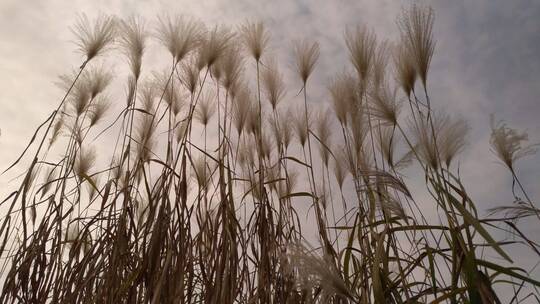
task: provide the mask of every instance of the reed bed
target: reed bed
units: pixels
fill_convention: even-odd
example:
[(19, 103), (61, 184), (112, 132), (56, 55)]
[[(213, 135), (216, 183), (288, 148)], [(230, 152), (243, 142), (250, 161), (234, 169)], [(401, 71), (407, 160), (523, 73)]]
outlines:
[[(35, 133), (27, 147), (6, 172), (26, 166), (17, 189), (3, 199), (0, 231), (1, 303), (501, 303), (499, 290), (511, 290), (511, 302), (538, 300), (540, 282), (514, 265), (505, 247), (521, 246), (540, 258), (539, 245), (519, 230), (519, 218), (540, 216), (539, 210), (523, 188), (515, 168), (516, 160), (535, 152), (535, 145), (529, 145), (527, 136), (493, 119), (491, 141), (494, 153), (510, 171), (516, 203), (494, 209), (489, 217), (482, 217), (461, 181), (455, 160), (466, 145), (469, 128), (463, 118), (437, 111), (428, 89), (430, 64), (435, 52), (433, 9), (415, 4), (398, 16), (399, 41), (384, 42), (366, 25), (346, 28), (343, 41), (351, 60), (344, 70), (327, 81), (328, 102), (314, 102), (310, 85), (320, 57), (319, 43), (309, 38), (293, 42), (290, 51), (295, 63), (287, 66), (270, 54), (271, 34), (262, 22), (247, 22), (238, 27), (208, 26), (187, 16), (164, 16), (151, 23), (135, 17), (123, 20), (103, 15), (93, 21), (82, 15), (73, 29), (83, 60), (75, 72), (60, 77), (59, 86), (65, 95)], [(409, 165), (419, 166), (431, 200), (418, 202), (412, 195), (402, 171)], [(123, 63), (129, 72), (123, 83), (123, 101), (110, 102), (114, 74), (102, 63), (104, 58)], [(171, 62), (166, 71), (155, 71), (143, 61), (149, 42), (162, 45), (161, 57)], [(496, 240), (490, 235), (498, 229), (512, 233), (512, 240)], [(293, 68), (297, 82), (287, 83), (283, 75), (284, 68)], [(425, 217), (426, 206), (433, 206), (438, 216)], [(105, 137), (110, 145), (96, 144)]]

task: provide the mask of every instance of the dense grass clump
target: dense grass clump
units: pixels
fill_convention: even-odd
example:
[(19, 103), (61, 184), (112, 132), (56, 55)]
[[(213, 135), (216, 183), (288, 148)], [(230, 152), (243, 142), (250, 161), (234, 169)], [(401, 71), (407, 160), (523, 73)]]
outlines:
[[(435, 16), (430, 8), (413, 6), (399, 17), (400, 40), (393, 43), (379, 41), (374, 31), (364, 25), (345, 30), (344, 40), (351, 59), (347, 67), (327, 82), (328, 105), (310, 99), (311, 80), (320, 58), (320, 45), (313, 39), (293, 41), (291, 52), (296, 83), (287, 83), (281, 62), (270, 55), (271, 35), (263, 23), (249, 22), (235, 29), (223, 26), (207, 27), (197, 20), (181, 16), (159, 17), (154, 28), (138, 17), (125, 20), (102, 16), (93, 22), (83, 15), (73, 30), (85, 59), (74, 73), (62, 76), (59, 85), (65, 94), (53, 112), (38, 129), (25, 150), (7, 170), (16, 170), (29, 155), (31, 162), (22, 175), (19, 188), (1, 202), (0, 242), (2, 303), (501, 303), (496, 290), (512, 290), (514, 299), (537, 299), (540, 282), (514, 266), (504, 247), (516, 243), (540, 257), (539, 246), (519, 230), (517, 220), (524, 217), (540, 217), (540, 212), (523, 188), (513, 163), (536, 150), (534, 145), (527, 145), (527, 134), (513, 130), (503, 122), (493, 122), (492, 146), (496, 156), (507, 166), (519, 189), (512, 189), (517, 203), (492, 210), (499, 217), (481, 218), (460, 179), (455, 159), (466, 145), (469, 127), (462, 118), (437, 111), (430, 99), (428, 73), (436, 45), (432, 31)], [(420, 167), (432, 201), (416, 202), (402, 170), (413, 163)], [(122, 102), (110, 102), (114, 75), (101, 61), (107, 58), (128, 66)], [(163, 46), (161, 55), (171, 62), (164, 73), (145, 65), (148, 46), (152, 41)], [(515, 235), (512, 241), (498, 241), (491, 236), (492, 229), (505, 229)], [(438, 217), (425, 217), (422, 206), (428, 204), (436, 206)], [(491, 252), (497, 260), (487, 258), (483, 251)]]

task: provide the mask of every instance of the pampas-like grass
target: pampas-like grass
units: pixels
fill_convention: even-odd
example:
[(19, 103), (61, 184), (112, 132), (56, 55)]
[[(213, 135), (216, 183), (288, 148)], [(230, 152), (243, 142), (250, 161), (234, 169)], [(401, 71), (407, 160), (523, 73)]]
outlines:
[(448, 123), (441, 131), (441, 138), (438, 142), (439, 148), (441, 155), (441, 161), (443, 161), (447, 167), (449, 167), (454, 158), (464, 149), (467, 143), (467, 136), (469, 131), (469, 127), (467, 122), (463, 118), (455, 119), (450, 118)]
[(490, 141), (492, 150), (502, 163), (506, 165), (510, 170), (514, 169), (515, 162), (521, 158), (536, 153), (538, 144), (527, 144), (528, 140), (528, 134), (525, 132), (520, 132), (507, 126), (507, 124), (503, 121), (495, 121), (494, 115), (491, 118), (491, 125), (492, 131)]
[(435, 48), (435, 41), (433, 37), (433, 31), (434, 13), (432, 8), (419, 6), (420, 5), (413, 4), (409, 10), (405, 10), (398, 21), (401, 32), (403, 42), (408, 50), (407, 55), (412, 57), (419, 77), (425, 88), (427, 81), (428, 71)]
[(96, 125), (96, 124), (104, 118), (104, 116), (111, 106), (110, 99), (107, 95), (101, 95), (97, 97), (97, 98), (90, 107), (88, 116), (89, 120), (89, 125), (92, 126)]
[(156, 34), (157, 37), (168, 50), (175, 62), (180, 62), (200, 45), (203, 38), (204, 29), (201, 23), (194, 19), (187, 17), (177, 15), (175, 16), (166, 16), (158, 18), (159, 24)]
[(227, 50), (231, 45), (232, 40), (235, 35), (228, 28), (224, 27), (220, 27), (216, 26), (206, 34), (205, 38), (204, 38), (200, 48), (198, 66), (200, 70), (204, 67), (211, 67), (215, 63), (223, 56), (225, 55)]
[(77, 159), (76, 160), (75, 164), (74, 169), (77, 175), (81, 178), (82, 178), (89, 175), (89, 170), (95, 165), (96, 157), (96, 150), (93, 148), (89, 149), (87, 149), (81, 150)]
[[(313, 121), (312, 122), (311, 111), (306, 115), (304, 115), (302, 107), (298, 107), (291, 111), (289, 115), (292, 120), (293, 125), (296, 137), (303, 148), (305, 146), (308, 136), (308, 131)], [(306, 119), (307, 116), (307, 121)]]
[(242, 87), (236, 94), (235, 99), (233, 105), (233, 113), (232, 118), (238, 135), (240, 136), (249, 118), (249, 116), (253, 102), (252, 101), (253, 96), (248, 88)]
[(348, 29), (345, 34), (345, 39), (349, 53), (350, 59), (358, 75), (358, 76), (364, 87), (367, 82), (373, 69), (373, 63), (375, 55), (376, 45), (376, 37), (373, 31), (364, 26), (358, 26), (354, 29)]
[(120, 39), (123, 49), (126, 56), (132, 73), (136, 80), (139, 78), (141, 73), (142, 59), (146, 46), (146, 42), (148, 34), (144, 21), (141, 19), (133, 16), (128, 19), (121, 21), (120, 26), (121, 32)]
[(370, 113), (374, 118), (379, 119), (381, 123), (386, 124), (393, 126), (397, 125), (397, 121), (400, 110), (400, 104), (397, 98), (395, 89), (390, 88), (388, 84), (384, 84), (377, 87), (373, 88), (373, 92), (370, 93), (370, 101), (369, 105)]
[(233, 90), (238, 84), (242, 75), (243, 69), (243, 59), (241, 56), (240, 47), (233, 45), (229, 48), (228, 48), (221, 60), (218, 63), (219, 67), (222, 72), (221, 83), (226, 90)]
[(317, 61), (319, 58), (320, 52), (320, 48), (318, 42), (313, 42), (304, 39), (295, 41), (293, 47), (296, 71), (303, 83), (305, 85), (309, 77), (313, 72)]
[(91, 23), (86, 14), (82, 14), (73, 28), (72, 31), (77, 38), (76, 43), (79, 49), (86, 57), (86, 61), (89, 61), (102, 53), (110, 47), (114, 40), (116, 35), (116, 28), (117, 24), (115, 19), (109, 16), (101, 15), (92, 23)]
[(209, 92), (205, 92), (201, 97), (201, 99), (197, 106), (195, 110), (195, 117), (202, 125), (207, 126), (210, 120), (215, 113), (216, 109), (214, 102), (214, 97), (213, 93)]
[(354, 77), (347, 73), (341, 73), (336, 76), (332, 81), (328, 89), (330, 93), (332, 99), (334, 111), (341, 125), (348, 126), (348, 113), (358, 105), (359, 101), (357, 97), (357, 90), (356, 85), (357, 81)]
[(343, 184), (347, 176), (347, 170), (346, 172), (347, 164), (347, 160), (348, 158), (345, 151), (346, 151), (346, 147), (338, 147), (336, 151), (336, 158), (334, 158), (333, 167), (333, 172), (340, 190), (343, 188)]
[(296, 283), (306, 289), (310, 289), (316, 286), (322, 289), (323, 294), (322, 297), (325, 298), (334, 295), (338, 295), (344, 299), (349, 299), (354, 301), (355, 296), (352, 292), (346, 285), (345, 281), (340, 277), (339, 272), (333, 263), (331, 258), (327, 256), (323, 257), (318, 256), (310, 249), (305, 245), (298, 243), (289, 245), (286, 257), (290, 262), (290, 271), (295, 274)]
[(285, 92), (285, 84), (282, 75), (278, 69), (277, 64), (274, 60), (269, 60), (266, 64), (266, 69), (263, 70), (261, 77), (264, 90), (266, 97), (268, 101), (271, 105), (273, 110), (275, 110), (279, 102), (284, 98)]
[(424, 163), (433, 169), (437, 170), (441, 164), (441, 161), (438, 148), (436, 143), (438, 138), (439, 140), (443, 127), (448, 123), (448, 116), (442, 114), (438, 114), (433, 118), (434, 122), (434, 130), (432, 130), (430, 124), (425, 120), (420, 120), (415, 123), (411, 122), (410, 125), (417, 143), (417, 152)]
[[(220, 25), (208, 27), (187, 17), (159, 18), (156, 35), (165, 48), (158, 56), (171, 59), (170, 66), (159, 74), (153, 65), (141, 66), (155, 52), (146, 52), (146, 23), (137, 16), (119, 23), (119, 52), (104, 52), (112, 44), (112, 22), (100, 18), (95, 25), (86, 19), (79, 39), (87, 59), (79, 71), (61, 78), (60, 86), (65, 96), (47, 120), (37, 129), (27, 148), (7, 171), (15, 170), (28, 159), (31, 163), (15, 181), (21, 181), (18, 189), (2, 200), (0, 222), (0, 303), (60, 303), (330, 303), (493, 303), (499, 302), (496, 286), (518, 286), (510, 296), (520, 300), (539, 295), (533, 288), (540, 285), (530, 272), (516, 271), (506, 246), (524, 246), (540, 257), (540, 248), (517, 223), (518, 219), (540, 214), (516, 174), (516, 161), (537, 151), (526, 134), (509, 128), (504, 122), (492, 123), (492, 151), (512, 172), (514, 204), (495, 209), (499, 217), (484, 217), (459, 174), (469, 162), (453, 165), (467, 142), (468, 123), (447, 112), (443, 114), (432, 109), (425, 84), (433, 48), (431, 11), (414, 7), (402, 15), (402, 31), (394, 59), (394, 70), (388, 67), (392, 42), (377, 43), (374, 32), (362, 26), (348, 30), (345, 38), (351, 61), (344, 70), (328, 80), (327, 91), (309, 86), (319, 59), (319, 45), (309, 36), (293, 44), (295, 77), (303, 84), (298, 96), (288, 96), (286, 108), (283, 104), (285, 90), (299, 90), (276, 68), (284, 66), (278, 57), (268, 56), (269, 34), (261, 23), (249, 23), (235, 31)], [(108, 65), (88, 65), (88, 60), (105, 55), (107, 64), (117, 59), (126, 64), (126, 75), (108, 69)], [(410, 184), (424, 183), (430, 196), (419, 196), (409, 191)], [(425, 100), (413, 92), (417, 76), (424, 84)], [(512, 240), (495, 238), (503, 227), (511, 227)], [(303, 240), (319, 240), (321, 248), (309, 248)], [(413, 176), (405, 167), (416, 159)], [(409, 101), (410, 109), (401, 110), (401, 100)], [(109, 101), (120, 100), (119, 107), (109, 107)], [(26, 150), (36, 150), (35, 157), (26, 157)], [(404, 128), (402, 121), (410, 121), (410, 128)], [(119, 84), (112, 77), (125, 77)], [(40, 150), (49, 138), (46, 152)], [(313, 140), (320, 152), (312, 150)]]
[(319, 144), (319, 148), (320, 156), (324, 164), (327, 168), (330, 157), (330, 152), (329, 148), (331, 145), (331, 132), (332, 128), (331, 124), (330, 115), (326, 109), (322, 109), (317, 113), (317, 117), (315, 120), (315, 132), (318, 138)]
[(183, 84), (192, 95), (194, 94), (197, 88), (197, 86), (199, 82), (199, 78), (200, 70), (196, 64), (184, 62), (181, 69), (182, 69), (181, 80)]
[(398, 46), (394, 48), (394, 55), (393, 55), (395, 70), (395, 77), (397, 82), (401, 88), (408, 98), (410, 98), (411, 94), (414, 90), (417, 74), (416, 67), (414, 59), (410, 53), (410, 51), (406, 46), (405, 42), (401, 42)]
[(242, 38), (246, 48), (250, 54), (257, 62), (260, 61), (261, 57), (266, 50), (268, 46), (270, 38), (269, 34), (265, 28), (262, 22), (248, 22), (241, 27)]

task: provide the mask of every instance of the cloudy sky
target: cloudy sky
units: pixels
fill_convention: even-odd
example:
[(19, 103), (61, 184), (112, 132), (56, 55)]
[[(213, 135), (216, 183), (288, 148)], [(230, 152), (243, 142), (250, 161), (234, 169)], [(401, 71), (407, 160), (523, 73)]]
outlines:
[[(348, 64), (342, 33), (347, 25), (366, 24), (372, 27), (381, 39), (395, 40), (398, 33), (395, 20), (401, 9), (409, 5), (410, 1), (371, 0), (259, 1), (238, 0), (230, 1), (207, 0), (203, 1), (57, 1), (33, 1), (1, 0), (0, 5), (0, 142), (0, 169), (4, 169), (24, 147), (36, 127), (56, 106), (61, 94), (54, 84), (57, 75), (67, 72), (81, 63), (82, 57), (74, 51), (73, 36), (69, 29), (81, 12), (95, 17), (99, 12), (121, 16), (142, 15), (151, 21), (164, 12), (174, 12), (195, 16), (210, 24), (224, 23), (234, 26), (248, 19), (264, 20), (272, 34), (272, 46), (277, 56), (288, 61), (291, 40), (304, 37), (317, 40), (321, 46), (321, 56), (312, 85), (314, 102), (329, 102), (325, 87), (328, 79)], [(482, 215), (489, 208), (512, 202), (511, 176), (496, 160), (489, 147), (489, 117), (492, 113), (517, 129), (528, 130), (532, 142), (540, 142), (540, 2), (532, 0), (487, 0), (453, 1), (440, 0), (429, 2), (436, 12), (435, 33), (437, 45), (430, 72), (429, 89), (434, 107), (446, 111), (457, 113), (469, 121), (471, 128), (470, 144), (460, 158), (461, 176)], [(533, 200), (540, 198), (540, 155), (534, 155), (517, 163), (518, 173)], [(540, 235), (539, 224), (524, 221), (523, 228), (530, 236)], [(515, 250), (514, 254), (527, 261), (529, 266), (535, 263), (528, 251)], [(1, 193), (5, 193), (8, 178), (3, 175), (0, 179)], [(415, 184), (415, 172), (413, 168), (409, 173), (410, 183)]]

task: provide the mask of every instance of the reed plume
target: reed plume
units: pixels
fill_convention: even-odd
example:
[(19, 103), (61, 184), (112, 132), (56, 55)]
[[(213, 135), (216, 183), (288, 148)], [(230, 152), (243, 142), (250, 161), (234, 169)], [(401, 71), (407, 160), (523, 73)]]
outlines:
[(249, 52), (252, 57), (258, 62), (267, 48), (270, 40), (270, 36), (262, 22), (248, 22), (241, 27), (241, 30), (243, 42), (246, 48)]
[(264, 90), (267, 99), (271, 105), (273, 110), (275, 110), (278, 104), (283, 98), (285, 94), (285, 84), (282, 75), (278, 70), (277, 63), (273, 60), (269, 60), (266, 65), (266, 69), (264, 69), (261, 76)]
[(200, 70), (203, 67), (210, 67), (226, 54), (227, 49), (231, 46), (231, 42), (234, 36), (234, 35), (228, 28), (221, 26), (215, 26), (212, 30), (208, 32), (201, 45), (199, 55), (199, 60), (198, 65)]
[(492, 150), (499, 159), (512, 171), (514, 171), (515, 162), (519, 159), (536, 153), (538, 144), (527, 144), (528, 140), (528, 136), (527, 132), (520, 132), (507, 126), (507, 124), (503, 121), (495, 121), (494, 116), (491, 116), (491, 127), (492, 131), (490, 141)]
[(214, 94), (209, 92), (202, 93), (201, 99), (197, 105), (195, 112), (195, 117), (202, 125), (207, 126), (210, 120), (215, 113), (216, 109), (214, 102)]
[[(309, 110), (306, 117), (303, 112), (304, 112), (301, 107), (297, 107), (294, 111), (289, 112), (289, 116), (292, 122), (294, 128), (295, 134), (301, 145), (303, 147), (305, 146), (308, 136), (308, 131), (312, 123), (311, 114)], [(306, 119), (307, 116), (307, 121)]]
[(171, 16), (159, 17), (158, 20), (159, 25), (156, 31), (156, 36), (167, 49), (175, 61), (175, 62), (179, 62), (185, 58), (190, 53), (196, 49), (201, 43), (203, 36), (204, 30), (201, 23), (191, 18), (177, 15), (173, 17)]
[(228, 48), (221, 60), (218, 63), (219, 67), (222, 71), (223, 75), (221, 78), (221, 83), (226, 90), (233, 90), (237, 86), (240, 81), (243, 71), (243, 59), (239, 50), (239, 47), (233, 45), (229, 48)]
[[(304, 84), (296, 97), (287, 98), (287, 107), (280, 107), (289, 84), (277, 68), (282, 63), (268, 54), (269, 35), (262, 23), (246, 23), (235, 32), (224, 26), (206, 27), (196, 20), (180, 16), (158, 18), (155, 35), (163, 46), (155, 51), (169, 59), (169, 71), (141, 73), (143, 60), (157, 63), (147, 50), (147, 24), (136, 16), (118, 23), (121, 54), (109, 53), (103, 64), (87, 66), (88, 61), (105, 53), (112, 45), (116, 32), (113, 18), (100, 17), (94, 25), (82, 16), (76, 28), (80, 49), (88, 56), (79, 70), (61, 77), (59, 85), (66, 93), (54, 112), (38, 127), (25, 150), (6, 172), (28, 160), (31, 164), (13, 181), (21, 184), (1, 201), (0, 232), (0, 303), (262, 303), (454, 303), (500, 303), (494, 286), (518, 286), (509, 295), (514, 302), (533, 298), (540, 284), (531, 273), (517, 268), (506, 252), (508, 246), (529, 248), (540, 257), (540, 248), (518, 224), (517, 219), (540, 214), (515, 173), (516, 160), (536, 152), (537, 145), (528, 142), (528, 136), (492, 119), (491, 149), (512, 173), (513, 204), (492, 209), (503, 216), (484, 218), (460, 176), (465, 163), (452, 166), (466, 145), (469, 128), (463, 118), (432, 109), (426, 88), (427, 74), (435, 44), (432, 36), (433, 12), (414, 5), (400, 16), (401, 33), (397, 47), (386, 39), (379, 43), (373, 31), (365, 26), (347, 29), (344, 35), (349, 58), (344, 69), (329, 80), (323, 96), (318, 88), (306, 90), (319, 58), (319, 44), (306, 39), (294, 42), (294, 76)], [(308, 93), (317, 98), (329, 98), (339, 126), (334, 126), (334, 117), (324, 101), (308, 103)], [(102, 121), (111, 122), (89, 143), (84, 139)], [(323, 246), (314, 250), (303, 241), (318, 236)], [(425, 99), (415, 93), (416, 77), (423, 80)], [(117, 59), (125, 63), (119, 72), (108, 68)], [(511, 239), (494, 238), (499, 230), (513, 234)], [(429, 195), (418, 195), (417, 182), (424, 184)], [(418, 158), (412, 176), (404, 167)], [(410, 112), (401, 111), (403, 97), (409, 102)], [(319, 153), (312, 151), (311, 140), (316, 140)], [(514, 189), (517, 184), (525, 198), (521, 199)], [(114, 75), (125, 78), (123, 82), (112, 81)], [(393, 55), (394, 72), (387, 66)], [(403, 128), (401, 121), (409, 122), (410, 128)], [(40, 151), (47, 138), (47, 151)], [(120, 99), (119, 107), (109, 102)], [(244, 64), (249, 58), (255, 66)], [(111, 157), (109, 164), (100, 160)], [(36, 151), (32, 158), (26, 151)]]
[(441, 160), (449, 167), (452, 161), (458, 153), (460, 153), (465, 147), (467, 143), (467, 136), (469, 131), (469, 127), (467, 123), (464, 119), (454, 119), (450, 118), (448, 123), (441, 131), (441, 139), (437, 142), (439, 150), (441, 154)]
[(337, 75), (332, 79), (329, 87), (328, 88), (332, 99), (334, 111), (341, 125), (346, 126), (348, 125), (348, 114), (350, 110), (355, 108), (358, 104), (359, 100), (357, 97), (357, 91), (356, 86), (357, 82), (354, 77), (347, 73), (344, 72)]
[(435, 41), (433, 37), (433, 31), (434, 13), (432, 7), (424, 7), (413, 4), (409, 10), (404, 10), (398, 22), (399, 27), (401, 31), (402, 40), (405, 44), (408, 50), (408, 55), (411, 56), (414, 61), (416, 70), (425, 88), (426, 87), (428, 71), (435, 48)]
[(370, 101), (369, 105), (370, 113), (372, 117), (377, 119), (383, 124), (394, 126), (397, 124), (397, 121), (400, 110), (400, 104), (397, 98), (396, 90), (390, 88), (388, 84), (384, 84), (378, 87), (373, 88), (373, 92), (370, 93)]
[(299, 40), (294, 42), (293, 49), (293, 53), (295, 61), (295, 65), (296, 71), (305, 85), (309, 77), (312, 73), (314, 69), (320, 54), (320, 50), (318, 42), (311, 42), (308, 40)]
[(122, 46), (133, 76), (137, 79), (140, 77), (142, 63), (142, 59), (146, 46), (146, 40), (148, 35), (144, 21), (140, 18), (132, 16), (129, 19), (121, 21), (120, 26), (121, 32), (120, 39)]
[(86, 148), (86, 149), (80, 151), (78, 158), (76, 160), (74, 170), (78, 177), (82, 179), (83, 178), (89, 175), (89, 170), (94, 166), (96, 159), (96, 153), (95, 149), (91, 148)]
[(252, 98), (251, 93), (248, 88), (242, 86), (237, 93), (234, 100), (233, 107), (233, 120), (238, 136), (240, 136), (249, 118), (249, 114), (251, 113), (252, 103)]
[(320, 156), (324, 164), (327, 168), (330, 157), (330, 152), (329, 148), (331, 145), (331, 122), (329, 113), (326, 109), (322, 109), (317, 113), (317, 117), (315, 120), (315, 132), (319, 141), (319, 148)]
[(79, 49), (86, 57), (86, 62), (87, 62), (106, 51), (113, 43), (116, 35), (116, 20), (112, 17), (104, 15), (100, 15), (92, 24), (86, 14), (81, 14), (78, 19), (72, 30), (77, 39), (76, 43)]
[(410, 98), (411, 94), (414, 90), (417, 74), (416, 67), (414, 59), (410, 53), (410, 51), (406, 46), (405, 42), (401, 42), (394, 50), (394, 55), (393, 55), (395, 70), (395, 77), (397, 82), (401, 88), (408, 98)]
[(345, 41), (348, 49), (351, 62), (352, 62), (360, 80), (363, 84), (364, 87), (373, 69), (373, 64), (376, 46), (376, 37), (373, 31), (364, 26), (357, 26), (354, 30), (348, 29), (345, 33)]
[(101, 120), (102, 120), (107, 111), (109, 110), (111, 106), (110, 99), (108, 96), (104, 95), (100, 95), (94, 102), (91, 106), (90, 106), (88, 118), (89, 116), (89, 122), (90, 126), (94, 126), (95, 125)]
[(337, 151), (336, 152), (336, 156), (333, 163), (334, 164), (333, 168), (333, 172), (340, 190), (343, 189), (343, 184), (347, 176), (347, 170), (346, 172), (347, 164), (347, 160), (348, 158), (345, 147), (338, 147)]

